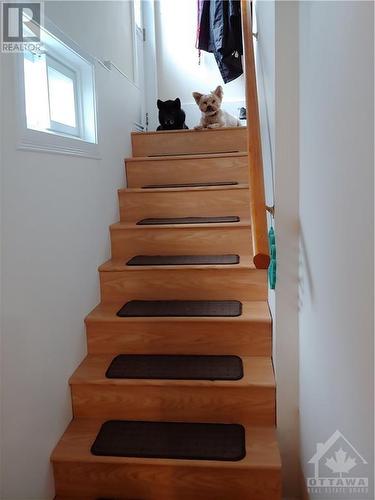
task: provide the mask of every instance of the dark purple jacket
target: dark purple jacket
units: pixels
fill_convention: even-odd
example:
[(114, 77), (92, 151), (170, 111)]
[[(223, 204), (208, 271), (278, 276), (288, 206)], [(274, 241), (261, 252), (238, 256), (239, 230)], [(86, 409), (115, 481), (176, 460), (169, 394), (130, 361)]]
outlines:
[(242, 38), (241, 15), (240, 0), (198, 0), (198, 23), (197, 48), (214, 54), (217, 63), (225, 84), (239, 77), (243, 72), (241, 57), (243, 53)]

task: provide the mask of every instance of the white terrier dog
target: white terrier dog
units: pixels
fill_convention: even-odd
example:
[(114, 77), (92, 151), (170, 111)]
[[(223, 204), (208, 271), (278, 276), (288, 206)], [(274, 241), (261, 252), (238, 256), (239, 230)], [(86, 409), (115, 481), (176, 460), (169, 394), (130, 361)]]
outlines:
[(225, 111), (221, 110), (221, 106), (223, 95), (223, 90), (221, 86), (218, 86), (214, 91), (206, 95), (196, 92), (192, 94), (202, 114), (200, 124), (194, 128), (197, 130), (206, 129), (211, 129), (223, 127), (233, 127), (242, 126), (239, 120)]

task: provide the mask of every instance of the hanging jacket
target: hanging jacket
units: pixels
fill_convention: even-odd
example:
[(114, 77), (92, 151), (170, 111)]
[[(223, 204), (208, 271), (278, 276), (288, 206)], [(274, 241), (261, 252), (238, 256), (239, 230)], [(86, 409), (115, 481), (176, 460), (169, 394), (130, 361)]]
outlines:
[(214, 54), (217, 63), (225, 84), (239, 77), (243, 72), (241, 56), (243, 53), (242, 38), (241, 15), (240, 0), (198, 0), (198, 11), (197, 48)]

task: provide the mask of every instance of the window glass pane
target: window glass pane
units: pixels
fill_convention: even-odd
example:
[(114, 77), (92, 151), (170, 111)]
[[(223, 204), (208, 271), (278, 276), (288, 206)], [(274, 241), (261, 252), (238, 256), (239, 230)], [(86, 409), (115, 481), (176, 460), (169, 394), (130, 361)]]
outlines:
[(35, 55), (29, 52), (25, 51), (24, 56), (24, 73), (25, 95), (26, 113), (27, 127), (33, 129), (42, 130), (50, 127), (48, 100), (48, 93), (46, 71), (46, 61), (44, 55)]
[(75, 95), (74, 80), (51, 66), (48, 66), (48, 81), (49, 95), (50, 115), (51, 121), (57, 122), (72, 127), (77, 127), (76, 118), (76, 110)]

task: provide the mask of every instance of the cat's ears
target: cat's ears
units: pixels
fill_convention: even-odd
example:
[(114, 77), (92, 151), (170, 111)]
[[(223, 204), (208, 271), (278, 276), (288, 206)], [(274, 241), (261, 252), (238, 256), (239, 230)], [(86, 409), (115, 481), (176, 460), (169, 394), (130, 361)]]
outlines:
[[(157, 106), (159, 110), (163, 108), (165, 103), (159, 99), (157, 101)], [(181, 102), (179, 98), (176, 98), (174, 101), (174, 103), (179, 107), (177, 108), (181, 108)]]
[(199, 102), (203, 94), (202, 93), (194, 92), (192, 94), (197, 104), (199, 104)]
[(217, 86), (217, 88), (213, 91), (213, 95), (214, 94), (220, 99), (224, 98), (223, 97), (223, 90), (222, 86)]

